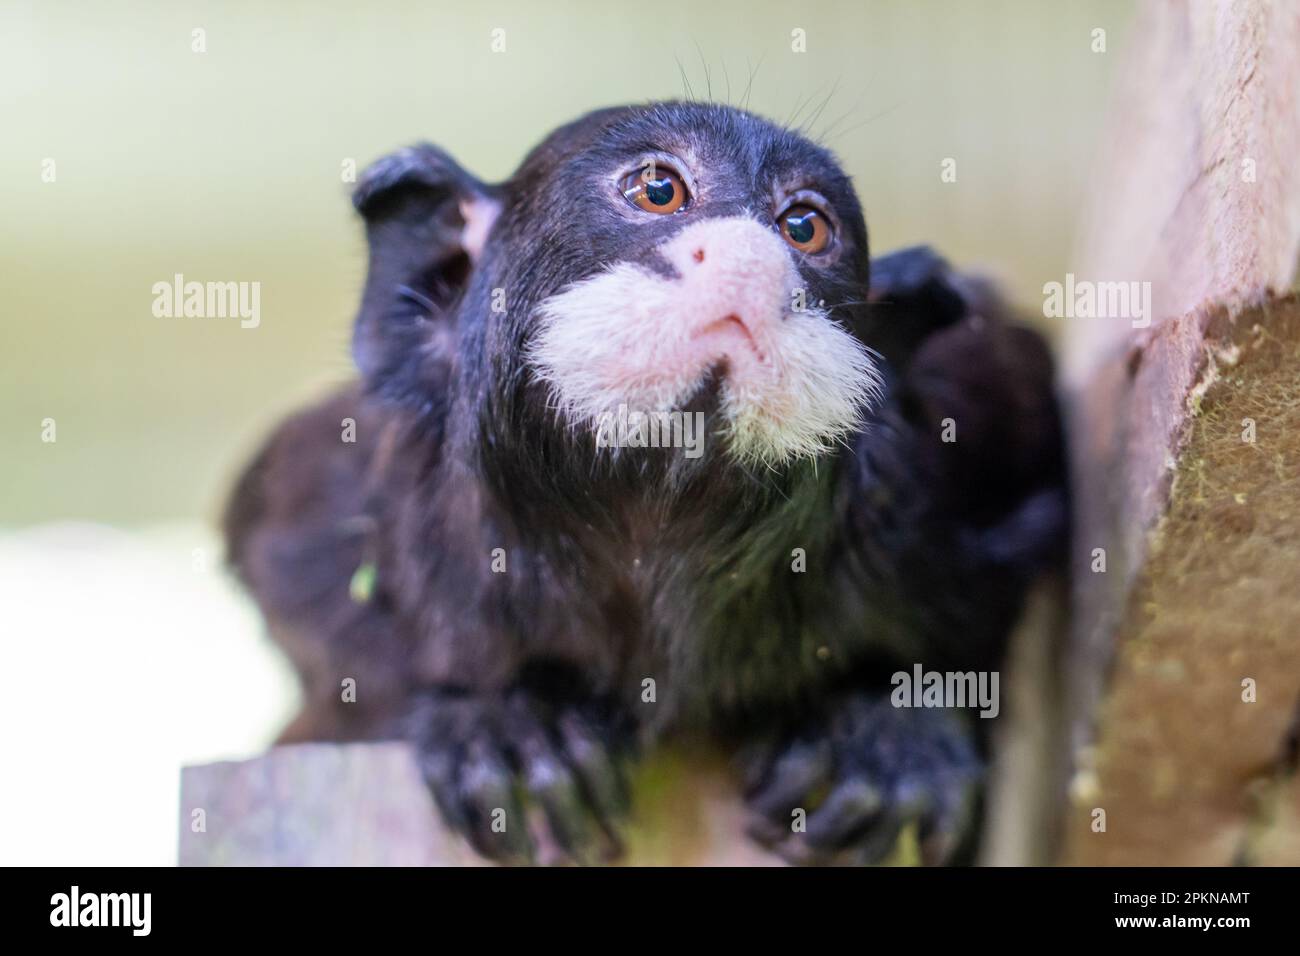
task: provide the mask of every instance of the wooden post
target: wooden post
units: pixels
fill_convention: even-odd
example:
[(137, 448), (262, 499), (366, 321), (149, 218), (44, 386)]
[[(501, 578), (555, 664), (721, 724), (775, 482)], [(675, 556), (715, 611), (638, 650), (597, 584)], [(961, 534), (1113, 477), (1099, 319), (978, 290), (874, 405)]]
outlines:
[(1121, 75), (1084, 231), (1076, 280), (1150, 283), (1150, 327), (1122, 319), (1074, 318), (1067, 323), (1066, 351), (1076, 498), (1075, 625), (1067, 672), (1076, 760), (1064, 860), (1071, 863), (1178, 864), (1270, 861), (1289, 837), (1267, 833), (1286, 817), (1276, 807), (1300, 796), (1290, 777), (1288, 735), (1300, 701), (1300, 309), (1289, 292), (1300, 253), (1300, 5), (1259, 0), (1196, 0), (1143, 7)]

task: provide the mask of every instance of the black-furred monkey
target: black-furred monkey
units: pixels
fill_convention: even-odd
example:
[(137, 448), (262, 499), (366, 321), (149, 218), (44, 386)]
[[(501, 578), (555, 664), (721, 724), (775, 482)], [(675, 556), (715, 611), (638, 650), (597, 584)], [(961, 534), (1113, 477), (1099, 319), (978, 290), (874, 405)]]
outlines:
[[(307, 705), (284, 740), (408, 737), (446, 821), (493, 859), (531, 860), (537, 847), (520, 802), (541, 806), (551, 841), (579, 861), (608, 853), (624, 806), (623, 757), (668, 735), (715, 738), (742, 754), (755, 833), (797, 860), (878, 860), (905, 824), (915, 820), (927, 860), (951, 860), (970, 832), (982, 750), (967, 711), (892, 706), (892, 672), (995, 670), (1029, 579), (1060, 556), (1065, 520), (1061, 439), (1049, 354), (1036, 334), (1003, 321), (997, 300), (921, 248), (870, 262), (863, 216), (851, 183), (827, 150), (743, 110), (702, 103), (666, 103), (596, 111), (551, 133), (502, 185), (481, 184), (438, 148), (421, 144), (381, 160), (365, 173), (353, 200), (367, 223), (371, 263), (353, 340), (361, 383), (286, 421), (240, 480), (225, 520), (231, 559), (301, 674)], [(660, 423), (658, 444), (685, 444), (698, 411), (706, 426), (698, 447), (634, 447)]]

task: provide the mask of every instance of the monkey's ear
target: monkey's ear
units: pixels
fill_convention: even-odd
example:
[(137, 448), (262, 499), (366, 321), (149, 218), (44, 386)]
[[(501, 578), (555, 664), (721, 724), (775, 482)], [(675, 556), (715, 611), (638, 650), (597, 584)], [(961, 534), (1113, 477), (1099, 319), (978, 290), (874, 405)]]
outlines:
[(352, 201), (366, 222), (369, 251), (368, 275), (353, 338), (354, 358), (363, 375), (373, 380), (393, 381), (404, 371), (419, 375), (418, 363), (429, 358), (431, 344), (450, 347), (455, 335), (448, 316), (462, 293), (500, 207), (498, 191), (468, 174), (445, 152), (429, 144), (418, 144), (382, 158), (364, 171)]
[(873, 320), (871, 334), (872, 345), (886, 356), (897, 369), (905, 366), (921, 342), (933, 333), (958, 321), (967, 315), (970, 308), (966, 279), (954, 272), (945, 260), (928, 246), (907, 247), (873, 259), (870, 265), (870, 288), (868, 298)]

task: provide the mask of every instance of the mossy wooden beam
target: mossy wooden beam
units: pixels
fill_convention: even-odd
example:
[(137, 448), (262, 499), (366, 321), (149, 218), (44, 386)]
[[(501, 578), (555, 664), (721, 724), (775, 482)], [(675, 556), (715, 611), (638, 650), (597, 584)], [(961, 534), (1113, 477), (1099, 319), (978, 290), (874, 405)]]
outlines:
[(1300, 707), (1300, 298), (1293, 296), (1234, 314), (1219, 312), (1207, 327), (1205, 363), (1188, 399), (1188, 434), (1173, 469), (1168, 504), (1158, 520), (1117, 633), (1118, 652), (1093, 744), (1076, 779), (1067, 858), (1074, 863), (1195, 865), (1272, 860), (1288, 840), (1294, 854), (1300, 837), (1300, 791), (1293, 781), (1295, 721)]

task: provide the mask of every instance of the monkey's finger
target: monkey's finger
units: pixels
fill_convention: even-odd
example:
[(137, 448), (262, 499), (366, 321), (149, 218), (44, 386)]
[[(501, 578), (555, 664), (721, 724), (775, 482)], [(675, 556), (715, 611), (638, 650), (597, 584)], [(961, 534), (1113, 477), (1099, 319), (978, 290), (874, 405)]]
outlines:
[(860, 778), (852, 778), (835, 786), (825, 800), (809, 817), (803, 839), (813, 849), (820, 852), (841, 849), (867, 828), (870, 823), (884, 809), (884, 797), (879, 788)]
[(417, 763), (424, 779), (444, 820), (450, 829), (466, 835), (471, 827), (458, 791), (458, 763), (451, 748), (436, 748), (421, 744), (417, 746)]
[(629, 795), (622, 772), (615, 758), (590, 724), (578, 713), (570, 711), (561, 715), (557, 723), (557, 729), (565, 754), (587, 795), (606, 827), (625, 816), (629, 809)]
[(485, 738), (475, 738), (467, 747), (460, 769), (457, 789), (468, 824), (467, 831), (476, 849), (489, 858), (512, 863), (530, 863), (534, 857), (534, 850), (521, 804), (517, 796), (513, 775), (497, 747)]
[(895, 799), (888, 804), (885, 810), (874, 819), (863, 838), (858, 844), (858, 864), (875, 864), (887, 859), (897, 845), (904, 828), (908, 824), (922, 819), (932, 810), (934, 803), (928, 794), (920, 789), (907, 789), (895, 795)]
[(810, 809), (807, 805), (816, 790), (825, 784), (834, 768), (829, 746), (823, 742), (794, 744), (778, 757), (773, 764), (767, 779), (749, 799), (750, 808), (763, 817), (788, 823), (792, 811), (797, 808)]
[(523, 782), (531, 798), (543, 807), (547, 825), (557, 844), (576, 862), (583, 864), (593, 862), (599, 852), (599, 836), (592, 813), (586, 804), (576, 776), (567, 766), (559, 752), (540, 729), (527, 735), (517, 743), (516, 755), (520, 763)]
[(777, 754), (776, 744), (773, 739), (768, 738), (746, 743), (736, 752), (735, 760), (740, 774), (742, 791), (747, 797), (757, 791), (767, 778)]
[(954, 785), (954, 792), (942, 807), (922, 820), (918, 835), (922, 862), (928, 866), (942, 865), (950, 861), (959, 851), (966, 838), (972, 831), (978, 815), (978, 786), (972, 778)]

